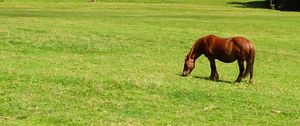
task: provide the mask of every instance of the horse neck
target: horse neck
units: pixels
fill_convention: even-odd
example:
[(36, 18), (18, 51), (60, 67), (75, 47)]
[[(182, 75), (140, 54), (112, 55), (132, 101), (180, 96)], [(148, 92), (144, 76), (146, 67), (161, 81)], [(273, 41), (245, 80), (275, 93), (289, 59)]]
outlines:
[(188, 56), (190, 58), (188, 59), (193, 59), (194, 61), (197, 60), (197, 59), (201, 54), (200, 50), (201, 44), (200, 44), (197, 42), (192, 48)]

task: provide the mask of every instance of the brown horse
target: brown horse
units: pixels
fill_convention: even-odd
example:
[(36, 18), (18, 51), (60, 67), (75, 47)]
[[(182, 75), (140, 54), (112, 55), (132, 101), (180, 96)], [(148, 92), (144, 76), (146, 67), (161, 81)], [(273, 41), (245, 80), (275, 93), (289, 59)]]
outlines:
[[(239, 70), (239, 74), (235, 82), (238, 83), (250, 73), (250, 76), (249, 83), (253, 83), (253, 66), (255, 57), (256, 49), (255, 45), (244, 37), (221, 38), (214, 35), (207, 35), (197, 40), (192, 47), (185, 60), (183, 72), (183, 76), (186, 76), (190, 74), (194, 68), (196, 59), (203, 54), (207, 57), (210, 62), (211, 73), (210, 78), (211, 79), (215, 81), (219, 80), (219, 75), (218, 75), (215, 63), (215, 59), (217, 59), (223, 62), (228, 63), (234, 62), (236, 59), (238, 62)], [(246, 70), (244, 72), (244, 63), (245, 59), (247, 64), (246, 66)]]

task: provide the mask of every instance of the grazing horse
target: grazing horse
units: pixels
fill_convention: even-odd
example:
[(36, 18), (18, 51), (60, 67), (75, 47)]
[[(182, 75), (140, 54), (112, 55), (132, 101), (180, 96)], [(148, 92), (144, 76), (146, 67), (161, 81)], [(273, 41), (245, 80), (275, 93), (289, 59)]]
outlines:
[[(236, 80), (235, 79), (235, 83), (240, 83), (243, 77), (244, 79), (250, 72), (250, 76), (249, 83), (253, 83), (253, 66), (255, 57), (256, 49), (255, 45), (244, 37), (221, 38), (214, 35), (207, 35), (197, 40), (192, 47), (185, 60), (183, 72), (183, 76), (186, 76), (190, 74), (194, 68), (196, 59), (203, 54), (207, 57), (210, 62), (211, 74), (209, 78), (212, 80), (216, 81), (220, 78), (219, 77), (215, 63), (215, 59), (217, 59), (223, 62), (228, 63), (234, 62), (236, 59), (238, 62), (239, 70), (239, 74)], [(244, 72), (244, 62), (245, 60), (247, 64), (246, 66), (246, 70)]]

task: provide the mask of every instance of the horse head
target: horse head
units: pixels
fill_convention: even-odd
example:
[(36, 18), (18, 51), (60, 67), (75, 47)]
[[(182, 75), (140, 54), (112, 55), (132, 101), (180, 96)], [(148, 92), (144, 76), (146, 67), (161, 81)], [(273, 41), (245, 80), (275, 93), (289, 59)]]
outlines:
[(184, 64), (183, 72), (182, 76), (187, 76), (191, 73), (195, 66), (195, 60), (190, 58), (191, 57), (187, 56), (186, 57)]

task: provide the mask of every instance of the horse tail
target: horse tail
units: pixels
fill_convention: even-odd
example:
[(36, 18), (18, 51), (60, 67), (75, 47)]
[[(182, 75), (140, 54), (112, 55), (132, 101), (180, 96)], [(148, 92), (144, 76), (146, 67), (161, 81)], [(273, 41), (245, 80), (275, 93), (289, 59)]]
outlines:
[(250, 51), (248, 57), (246, 58), (247, 66), (246, 64), (246, 69), (243, 75), (243, 78), (247, 77), (249, 75), (250, 71), (252, 75), (254, 62), (256, 52), (256, 48), (251, 42), (250, 44)]

